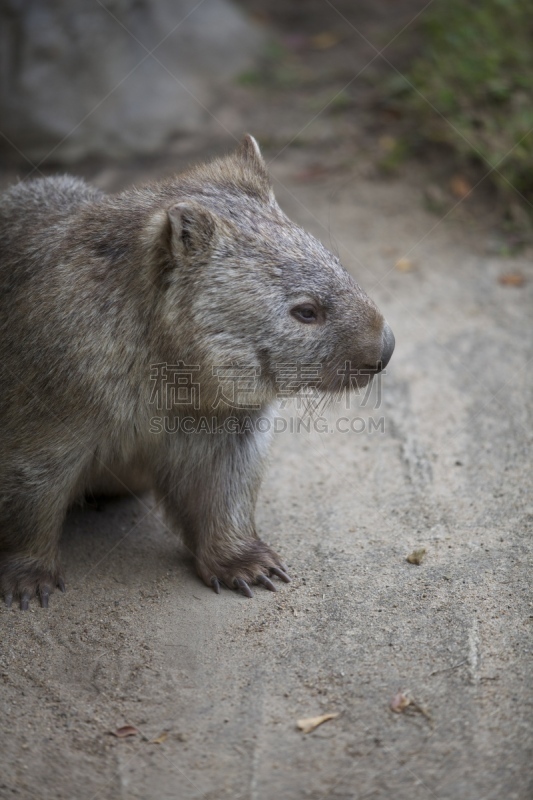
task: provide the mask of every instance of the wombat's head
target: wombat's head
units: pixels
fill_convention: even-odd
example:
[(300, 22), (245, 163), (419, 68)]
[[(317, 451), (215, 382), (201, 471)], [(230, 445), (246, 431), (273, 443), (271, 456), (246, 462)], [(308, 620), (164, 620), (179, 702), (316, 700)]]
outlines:
[(388, 363), (394, 348), (394, 335), (376, 306), (328, 250), (319, 241), (288, 219), (276, 203), (265, 165), (256, 141), (248, 135), (234, 155), (191, 170), (166, 188), (176, 201), (166, 209), (171, 261), (166, 292), (168, 325), (187, 325), (188, 357), (202, 366), (204, 383), (215, 368), (236, 365), (249, 368), (256, 377), (256, 393), (269, 400), (282, 388), (296, 391), (309, 384), (331, 393), (365, 384)]

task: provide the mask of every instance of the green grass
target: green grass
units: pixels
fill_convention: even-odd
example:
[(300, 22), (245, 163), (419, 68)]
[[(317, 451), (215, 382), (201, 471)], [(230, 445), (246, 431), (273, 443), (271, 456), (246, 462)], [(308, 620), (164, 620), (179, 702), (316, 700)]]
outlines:
[(530, 0), (437, 0), (422, 19), (422, 52), (413, 62), (407, 74), (408, 81), (394, 87), (396, 92), (401, 93), (423, 139), (449, 144), (462, 160), (478, 161), (487, 172), (493, 167), (498, 168), (490, 177), (504, 193), (516, 195), (511, 186), (515, 187), (529, 203), (533, 201), (533, 8)]

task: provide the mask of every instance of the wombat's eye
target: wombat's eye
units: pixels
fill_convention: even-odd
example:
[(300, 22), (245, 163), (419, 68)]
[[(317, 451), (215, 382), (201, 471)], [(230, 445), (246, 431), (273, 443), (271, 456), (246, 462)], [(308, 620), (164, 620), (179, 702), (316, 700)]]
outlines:
[(301, 304), (292, 308), (290, 313), (296, 319), (301, 322), (307, 324), (313, 323), (318, 320), (318, 316), (316, 308), (310, 304)]

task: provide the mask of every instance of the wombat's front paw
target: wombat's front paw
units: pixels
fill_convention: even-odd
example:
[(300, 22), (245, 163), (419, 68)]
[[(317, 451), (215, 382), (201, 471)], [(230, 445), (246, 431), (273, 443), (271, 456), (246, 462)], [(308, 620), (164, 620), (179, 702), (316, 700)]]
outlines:
[(57, 586), (63, 593), (65, 589), (65, 584), (58, 570), (52, 570), (44, 568), (36, 561), (19, 557), (0, 557), (0, 593), (3, 597), (7, 607), (11, 608), (14, 598), (20, 601), (20, 610), (28, 610), (30, 600), (35, 596), (39, 597), (42, 608), (48, 608), (49, 596)]
[(259, 539), (254, 539), (244, 543), (241, 552), (228, 558), (220, 557), (216, 559), (211, 558), (205, 559), (198, 557), (196, 561), (197, 571), (202, 580), (218, 594), (221, 584), (239, 590), (247, 597), (254, 597), (249, 584), (261, 584), (271, 591), (277, 591), (276, 587), (269, 577), (276, 576), (286, 583), (290, 582), (290, 577), (286, 574), (286, 569), (275, 552), (267, 545)]

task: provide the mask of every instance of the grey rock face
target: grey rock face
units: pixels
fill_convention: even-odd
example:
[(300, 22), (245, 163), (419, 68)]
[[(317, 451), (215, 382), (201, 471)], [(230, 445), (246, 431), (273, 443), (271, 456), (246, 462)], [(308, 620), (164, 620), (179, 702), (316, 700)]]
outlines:
[(170, 135), (198, 131), (208, 118), (207, 108), (221, 85), (248, 65), (261, 43), (261, 34), (226, 0), (98, 0), (88, 3), (83, 0), (38, 0), (29, 2), (0, 0), (0, 101), (1, 131), (8, 140), (34, 163), (43, 160), (69, 162), (86, 155), (102, 153), (115, 156), (156, 151)]

